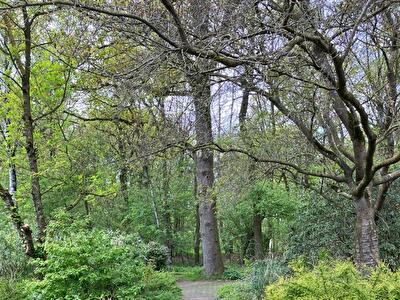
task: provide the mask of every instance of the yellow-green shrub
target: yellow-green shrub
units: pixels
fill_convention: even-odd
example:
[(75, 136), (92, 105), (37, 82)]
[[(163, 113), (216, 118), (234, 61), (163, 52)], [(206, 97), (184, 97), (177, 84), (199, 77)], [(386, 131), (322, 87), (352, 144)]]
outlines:
[(335, 261), (327, 262), (326, 261), (318, 264), (314, 269), (310, 270), (300, 263), (292, 265), (294, 275), (289, 278), (281, 278), (275, 283), (266, 288), (265, 299), (272, 300), (309, 299), (307, 300), (316, 299), (322, 300), (327, 299), (361, 299), (365, 300), (376, 299), (389, 299), (391, 300), (400, 299), (400, 272), (393, 273), (386, 267), (382, 265), (374, 271), (367, 277), (360, 274), (351, 262)]

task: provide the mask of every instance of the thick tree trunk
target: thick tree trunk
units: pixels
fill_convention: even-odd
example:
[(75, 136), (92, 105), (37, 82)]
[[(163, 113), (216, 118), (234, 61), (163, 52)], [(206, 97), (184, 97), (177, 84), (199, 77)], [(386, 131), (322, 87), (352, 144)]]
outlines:
[(255, 213), (253, 217), (253, 226), (254, 244), (255, 258), (259, 260), (263, 259), (264, 257), (264, 251), (262, 239), (262, 224), (263, 218), (259, 213)]
[[(196, 156), (197, 176), (199, 209), (200, 221), (200, 230), (202, 242), (203, 256), (203, 263), (204, 273), (209, 276), (223, 273), (224, 267), (220, 247), (218, 227), (216, 216), (216, 200), (213, 194), (214, 174), (214, 156), (212, 150), (204, 148), (197, 151)], [(196, 139), (198, 145), (208, 145), (213, 142), (211, 122), (211, 114), (210, 110), (211, 100), (211, 96), (209, 76), (204, 74), (197, 74), (190, 78), (194, 101), (196, 122), (195, 123)]]
[(355, 199), (356, 213), (356, 223), (355, 232), (356, 236), (355, 255), (355, 262), (358, 267), (361, 268), (365, 266), (372, 267), (376, 267), (379, 261), (379, 257), (378, 236), (374, 216), (374, 210), (371, 206), (369, 193), (364, 193), (364, 195), (360, 197)]

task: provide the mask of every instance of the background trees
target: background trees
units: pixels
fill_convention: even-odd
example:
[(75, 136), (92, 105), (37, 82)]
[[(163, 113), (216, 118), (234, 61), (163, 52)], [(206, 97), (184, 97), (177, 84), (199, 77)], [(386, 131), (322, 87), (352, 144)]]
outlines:
[[(334, 255), (352, 257), (358, 266), (376, 266), (381, 258), (393, 264), (397, 242), (391, 241), (380, 221), (396, 228), (395, 217), (387, 213), (388, 207), (397, 212), (396, 197), (390, 194), (391, 186), (400, 175), (398, 148), (399, 15), (396, 1), (368, 1), (364, 3), (305, 1), (163, 1), (116, 3), (111, 6), (101, 2), (1, 2), (1, 81), (2, 148), (1, 153), (1, 195), (13, 224), (30, 257), (46, 257), (40, 246), (46, 240), (46, 227), (56, 210), (65, 210), (79, 218), (89, 214), (96, 222), (94, 227), (138, 234), (145, 242), (156, 241), (168, 247), (168, 262), (189, 262), (199, 254), (199, 234), (201, 239), (204, 270), (207, 275), (223, 273), (223, 256), (242, 261), (246, 258), (305, 253), (314, 258), (318, 248), (332, 249), (328, 243), (339, 244)], [(318, 235), (308, 244), (301, 240), (304, 232), (301, 222), (313, 223), (313, 208), (319, 217), (321, 232), (334, 235), (328, 228), (331, 224), (341, 232), (324, 242)], [(333, 221), (322, 222), (331, 206), (342, 208)], [(344, 228), (350, 218), (355, 238)], [(380, 230), (382, 243), (377, 242)]]

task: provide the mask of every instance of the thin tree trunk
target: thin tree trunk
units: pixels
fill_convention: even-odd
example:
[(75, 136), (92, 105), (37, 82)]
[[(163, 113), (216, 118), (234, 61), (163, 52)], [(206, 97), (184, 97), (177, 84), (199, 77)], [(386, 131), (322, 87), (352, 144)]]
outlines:
[(40, 186), (39, 173), (37, 158), (37, 151), (35, 147), (34, 136), (34, 127), (31, 109), (30, 74), (31, 76), (31, 25), (26, 8), (23, 8), (24, 26), (25, 49), (24, 54), (25, 52), (24, 59), (25, 58), (22, 75), (22, 85), (23, 107), (24, 134), (25, 138), (25, 147), (28, 159), (31, 178), (31, 193), (35, 211), (37, 227), (38, 227), (38, 238), (39, 242), (43, 243), (45, 239), (46, 222), (42, 202), (42, 198)]
[(366, 192), (360, 197), (355, 199), (356, 213), (356, 222), (355, 233), (356, 237), (355, 254), (355, 262), (358, 267), (361, 268), (364, 266), (372, 267), (376, 267), (379, 262), (379, 257), (378, 236), (374, 216), (374, 209), (371, 207), (370, 196), (368, 192)]
[(129, 204), (128, 189), (128, 183), (127, 185), (128, 177), (128, 172), (126, 167), (122, 166), (119, 173), (120, 191), (124, 201), (127, 206)]
[(195, 265), (199, 265), (200, 263), (200, 243), (201, 239), (200, 232), (200, 224), (199, 209), (199, 205), (197, 204), (195, 208), (196, 210), (196, 224), (195, 231), (194, 250), (194, 261)]
[(169, 190), (169, 180), (170, 174), (168, 174), (168, 168), (166, 158), (165, 158), (162, 165), (163, 173), (163, 210), (164, 230), (165, 234), (164, 243), (167, 249), (167, 265), (172, 265), (172, 232), (171, 234), (172, 228), (170, 207)]
[(248, 231), (247, 229), (247, 234), (246, 234), (244, 243), (243, 244), (242, 255), (241, 259), (242, 263), (244, 263), (244, 259), (246, 256), (247, 251), (249, 247), (251, 240), (252, 236), (253, 238), (253, 232), (251, 227)]
[[(262, 225), (263, 217), (257, 209), (256, 206), (257, 203), (253, 203), (253, 222), (252, 226), (254, 242), (254, 251), (256, 259), (263, 259), (264, 255), (262, 239)], [(239, 115), (239, 125), (240, 131), (242, 138), (245, 143), (246, 125), (246, 120), (249, 102), (249, 97), (250, 93), (249, 89), (245, 86), (242, 96), (242, 101), (240, 110)], [(254, 175), (256, 167), (254, 160), (250, 158), (249, 163), (248, 173), (250, 184), (254, 182)]]
[[(141, 181), (142, 187), (146, 189), (146, 199), (147, 197), (150, 202), (151, 200), (152, 205), (154, 220), (155, 223), (157, 228), (161, 227), (160, 226), (160, 221), (159, 219), (157, 207), (153, 190), (151, 187), (151, 181), (149, 172), (149, 168), (147, 160), (146, 159), (143, 165), (142, 179)], [(149, 198), (149, 194), (150, 192), (150, 196)]]
[[(17, 191), (17, 178), (16, 167), (14, 163), (12, 161), (9, 166), (9, 191), (11, 195), (15, 196), (15, 192)], [(16, 155), (13, 155), (11, 159), (14, 159), (12, 158)]]
[(195, 217), (196, 220), (195, 225), (195, 229), (194, 250), (194, 261), (195, 265), (199, 265), (200, 263), (200, 243), (201, 239), (200, 232), (200, 221), (199, 210), (199, 206), (197, 198), (197, 177), (196, 164), (195, 162), (194, 167), (194, 168), (193, 190), (195, 199), (196, 206), (195, 207), (196, 212)]
[(253, 228), (254, 244), (255, 258), (259, 260), (263, 259), (264, 255), (264, 252), (262, 238), (262, 225), (263, 217), (257, 212), (255, 212), (253, 218)]

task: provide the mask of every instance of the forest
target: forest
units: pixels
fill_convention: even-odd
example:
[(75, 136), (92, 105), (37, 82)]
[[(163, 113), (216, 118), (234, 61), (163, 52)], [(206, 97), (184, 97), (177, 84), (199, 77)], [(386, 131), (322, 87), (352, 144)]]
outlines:
[(40, 0), (0, 0), (0, 213), (0, 300), (169, 300), (400, 299), (400, 106), (400, 0), (394, 0)]

